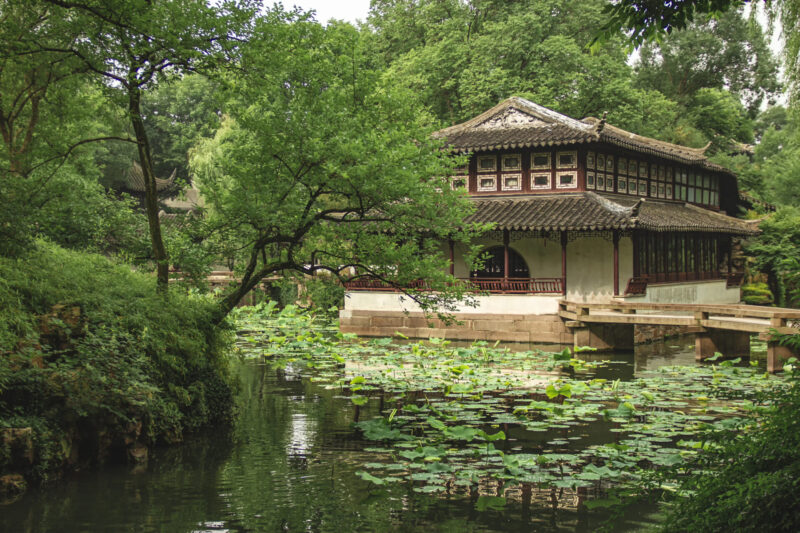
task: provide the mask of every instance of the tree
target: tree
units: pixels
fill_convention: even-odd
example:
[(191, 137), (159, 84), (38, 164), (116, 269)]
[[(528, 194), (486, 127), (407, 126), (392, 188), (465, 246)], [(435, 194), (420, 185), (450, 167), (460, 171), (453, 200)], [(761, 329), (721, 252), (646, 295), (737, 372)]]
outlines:
[(205, 68), (214, 68), (224, 61), (225, 45), (242, 38), (256, 7), (248, 2), (225, 1), (211, 6), (200, 0), (36, 0), (53, 9), (53, 15), (72, 24), (72, 32), (83, 37), (67, 45), (40, 33), (27, 43), (32, 54), (38, 52), (79, 59), (87, 70), (103, 78), (109, 93), (125, 106), (136, 139), (138, 155), (145, 181), (145, 204), (153, 255), (156, 262), (159, 288), (165, 291), (168, 283), (168, 258), (161, 231), (155, 174), (149, 136), (144, 123), (142, 104), (143, 93), (163, 76)]
[(368, 64), (363, 42), (351, 25), (332, 25), (326, 28), (277, 9), (260, 20), (242, 58), (241, 72), (228, 81), (227, 117), (214, 139), (203, 142), (193, 151), (192, 167), (207, 205), (205, 216), (208, 251), (232, 254), (242, 282), (221, 301), (220, 319), (266, 276), (288, 271), (312, 276), (323, 273), (342, 280), (364, 276), (376, 277), (401, 288), (421, 278), (436, 292), (408, 293), (425, 307), (444, 306), (463, 296), (463, 288), (453, 283), (440, 247), (444, 239), (468, 239), (474, 228), (461, 223), (471, 206), (462, 193), (450, 190), (446, 177), (456, 161), (430, 136), (435, 124), (415, 101), (414, 95), (385, 81)]
[[(94, 159), (100, 141), (132, 141), (108, 126), (110, 116), (102, 97), (81, 61), (60, 53), (32, 49), (30, 43), (34, 38), (68, 47), (80, 40), (80, 34), (43, 4), (10, 0), (3, 5), (0, 21), (0, 132), (1, 136), (0, 167), (0, 254), (15, 254), (27, 249), (33, 237), (43, 235), (68, 246), (74, 246), (77, 240), (90, 247), (98, 245), (99, 228), (106, 222), (97, 225), (99, 213), (113, 211), (112, 202), (97, 184), (98, 169)], [(121, 215), (126, 210), (120, 203), (117, 207)]]
[(724, 89), (734, 94), (746, 104), (752, 118), (765, 100), (774, 97), (780, 89), (778, 78), (778, 66), (770, 51), (760, 26), (754, 18), (745, 19), (740, 10), (733, 9), (716, 18), (702, 16), (682, 30), (669, 34), (656, 42), (650, 41), (642, 45), (636, 67), (637, 81), (642, 87), (655, 89), (672, 99), (687, 105), (700, 89)]
[(445, 125), (469, 119), (511, 95), (519, 95), (572, 116), (581, 117), (609, 112), (609, 120), (617, 126), (635, 128), (651, 122), (657, 116), (655, 132), (671, 131), (664, 124), (665, 117), (677, 116), (668, 109), (673, 106), (652, 90), (635, 88), (625, 49), (621, 41), (609, 40), (592, 55), (586, 48), (604, 19), (603, 1), (573, 2), (562, 0), (508, 2), (498, 1), (384, 0), (372, 4), (368, 22), (370, 44), (376, 55), (375, 63), (386, 65), (392, 82), (412, 89)]
[[(751, 0), (678, 0), (667, 2), (656, 0), (620, 0), (606, 5), (607, 22), (603, 25), (593, 41), (593, 45), (598, 45), (622, 33), (626, 34), (633, 48), (649, 41), (657, 41), (677, 30), (682, 30), (691, 24), (697, 15), (709, 15), (714, 18), (719, 18), (724, 13), (734, 8), (738, 8)], [(779, 20), (785, 42), (783, 57), (787, 76), (795, 92), (800, 84), (800, 4), (795, 0), (764, 0), (764, 5), (773, 23)]]

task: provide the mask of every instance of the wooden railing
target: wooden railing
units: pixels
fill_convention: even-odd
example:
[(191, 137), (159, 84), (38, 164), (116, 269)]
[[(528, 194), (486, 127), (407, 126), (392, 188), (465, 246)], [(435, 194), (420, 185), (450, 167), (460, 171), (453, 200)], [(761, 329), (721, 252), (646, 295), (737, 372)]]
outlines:
[(471, 285), (478, 291), (486, 291), (492, 293), (547, 294), (563, 294), (563, 278), (464, 278), (460, 280)]
[[(467, 284), (473, 290), (477, 292), (487, 292), (495, 294), (563, 294), (563, 278), (460, 278), (459, 282)], [(362, 278), (344, 283), (346, 290), (367, 291), (394, 291), (398, 289), (383, 281), (369, 278)], [(419, 290), (429, 290), (428, 284), (421, 280), (408, 283), (408, 288)]]

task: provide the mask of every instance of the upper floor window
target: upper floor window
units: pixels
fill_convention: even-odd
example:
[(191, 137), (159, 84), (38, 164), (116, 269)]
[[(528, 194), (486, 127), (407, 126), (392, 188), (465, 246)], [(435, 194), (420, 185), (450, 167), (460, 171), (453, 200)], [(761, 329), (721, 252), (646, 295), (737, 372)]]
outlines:
[(522, 178), (521, 174), (504, 174), (502, 181), (502, 191), (520, 191), (522, 184)]
[(521, 158), (520, 154), (510, 154), (502, 156), (502, 171), (520, 171), (522, 167), (521, 164)]
[(558, 169), (573, 168), (577, 168), (577, 151), (566, 151), (564, 152), (558, 152), (556, 161)]
[(467, 187), (469, 176), (463, 175), (461, 176), (455, 176), (451, 178), (451, 187), (453, 190), (464, 189), (468, 188)]
[(478, 176), (478, 191), (484, 192), (485, 191), (497, 191), (497, 185), (496, 176)]
[(496, 156), (492, 155), (490, 156), (479, 156), (478, 159), (478, 167), (477, 165), (478, 172), (496, 172), (497, 166)]
[(547, 173), (531, 173), (531, 189), (551, 189), (551, 175), (548, 171)]
[(549, 170), (552, 168), (551, 163), (551, 155), (548, 151), (547, 153), (533, 153), (531, 156), (531, 170)]
[(577, 187), (577, 180), (575, 172), (558, 172), (556, 175), (556, 184), (557, 188), (573, 188)]

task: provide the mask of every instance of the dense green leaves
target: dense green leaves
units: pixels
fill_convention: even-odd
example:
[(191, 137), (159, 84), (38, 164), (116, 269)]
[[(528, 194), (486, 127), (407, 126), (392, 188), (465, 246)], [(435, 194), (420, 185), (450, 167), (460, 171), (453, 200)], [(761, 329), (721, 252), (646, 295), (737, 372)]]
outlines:
[(414, 95), (383, 79), (368, 66), (363, 39), (350, 25), (323, 27), (313, 23), (294, 20), (295, 16), (277, 11), (258, 22), (248, 48), (242, 52), (242, 71), (229, 81), (228, 117), (214, 138), (198, 145), (191, 162), (206, 203), (210, 243), (218, 243), (243, 274), (243, 284), (224, 301), (225, 311), (265, 275), (281, 271), (304, 273), (324, 272), (334, 276), (371, 275), (403, 286), (420, 278), (443, 292), (414, 295), (422, 303), (432, 298), (447, 304), (456, 288), (447, 284), (446, 261), (438, 252), (440, 239), (467, 237), (472, 229), (460, 222), (471, 209), (463, 195), (450, 190), (446, 179), (454, 162), (430, 136), (433, 126), (430, 116), (416, 103)]

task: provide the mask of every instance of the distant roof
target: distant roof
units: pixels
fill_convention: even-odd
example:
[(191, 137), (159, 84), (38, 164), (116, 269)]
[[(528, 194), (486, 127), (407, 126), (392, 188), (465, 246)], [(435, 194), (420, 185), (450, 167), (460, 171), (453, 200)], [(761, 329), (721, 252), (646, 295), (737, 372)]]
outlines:
[(470, 120), (438, 131), (433, 136), (446, 139), (448, 146), (457, 151), (478, 151), (564, 145), (577, 143), (604, 142), (637, 152), (655, 155), (692, 165), (696, 165), (718, 171), (731, 172), (725, 168), (708, 161), (705, 152), (708, 146), (699, 149), (682, 146), (634, 134), (606, 123), (604, 119), (589, 117), (579, 121), (519, 97), (511, 97)]
[[(145, 192), (145, 183), (142, 169), (138, 161), (134, 161), (126, 173), (127, 181), (124, 187), (129, 191), (142, 193)], [(159, 192), (168, 188), (173, 185), (176, 173), (174, 169), (169, 178), (165, 179), (155, 178), (157, 189)]]
[(755, 209), (757, 206), (766, 211), (773, 212), (777, 209), (775, 205), (757, 198), (745, 191), (739, 191), (738, 196), (738, 203), (746, 209)]
[(583, 192), (517, 197), (472, 197), (477, 212), (467, 218), (467, 222), (494, 222), (496, 229), (546, 231), (588, 231), (641, 229), (654, 231), (708, 232), (736, 235), (753, 235), (758, 233), (757, 228), (745, 221), (689, 204), (615, 195), (602, 195), (592, 192)]

